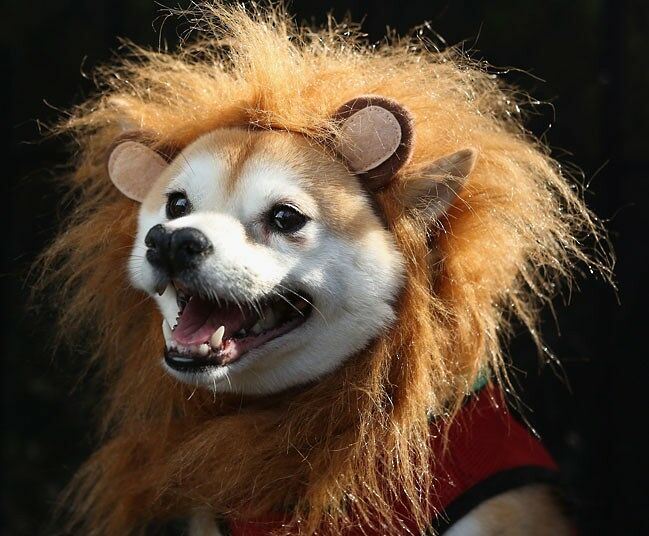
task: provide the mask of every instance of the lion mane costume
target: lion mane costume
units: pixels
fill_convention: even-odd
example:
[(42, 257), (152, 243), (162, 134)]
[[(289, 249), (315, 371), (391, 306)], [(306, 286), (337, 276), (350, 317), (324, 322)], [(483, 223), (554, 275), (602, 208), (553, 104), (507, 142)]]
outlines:
[[(549, 301), (576, 261), (595, 265), (581, 245), (586, 236), (601, 236), (600, 226), (544, 146), (522, 128), (520, 108), (525, 98), (455, 50), (438, 51), (419, 34), (368, 45), (354, 25), (332, 23), (320, 30), (296, 26), (282, 9), (247, 8), (210, 4), (190, 20), (199, 37), (175, 52), (153, 52), (132, 46), (128, 55), (97, 73), (99, 95), (76, 109), (61, 127), (79, 143), (76, 162), (67, 179), (76, 209), (42, 259), (46, 281), (57, 285), (64, 305), (59, 308), (61, 333), (77, 336), (90, 349), (106, 389), (99, 447), (77, 474), (64, 501), (73, 531), (90, 535), (140, 534), (152, 524), (205, 511), (217, 518), (253, 518), (279, 511), (289, 513), (276, 533), (341, 534), (346, 526), (367, 527), (384, 534), (403, 533), (406, 516), (415, 532), (429, 526), (436, 507), (425, 497), (437, 485), (430, 469), (439, 450), (432, 442), (442, 440), (476, 381), (488, 373), (491, 386), (508, 386), (502, 349), (515, 320), (526, 326), (540, 345), (536, 319), (541, 305)], [(392, 182), (375, 194), (373, 200), (406, 260), (406, 282), (396, 305), (397, 319), (391, 329), (319, 382), (260, 397), (215, 394), (179, 384), (160, 368), (160, 315), (151, 299), (129, 286), (125, 269), (136, 225), (137, 207), (114, 188), (106, 171), (107, 156), (116, 139), (131, 130), (147, 133), (158, 151), (175, 153), (205, 133), (232, 126), (297, 133), (323, 145), (338, 134), (331, 113), (358, 95), (380, 95), (402, 104), (413, 116), (413, 153)], [(430, 162), (464, 147), (474, 147), (478, 155), (474, 170), (446, 217), (432, 226), (401, 205), (395, 192)]]

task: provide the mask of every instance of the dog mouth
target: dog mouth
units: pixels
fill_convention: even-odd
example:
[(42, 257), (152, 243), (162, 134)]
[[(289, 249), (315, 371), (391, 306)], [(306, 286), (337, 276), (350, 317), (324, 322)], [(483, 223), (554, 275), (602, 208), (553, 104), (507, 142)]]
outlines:
[(231, 365), (248, 352), (289, 333), (304, 323), (310, 315), (312, 310), (311, 298), (290, 290), (276, 291), (270, 296), (251, 304), (219, 299), (212, 299), (177, 288), (176, 293), (179, 310), (175, 325), (171, 327), (165, 319), (163, 323), (163, 332), (165, 340), (165, 362), (172, 369), (184, 372), (199, 372), (205, 368)]

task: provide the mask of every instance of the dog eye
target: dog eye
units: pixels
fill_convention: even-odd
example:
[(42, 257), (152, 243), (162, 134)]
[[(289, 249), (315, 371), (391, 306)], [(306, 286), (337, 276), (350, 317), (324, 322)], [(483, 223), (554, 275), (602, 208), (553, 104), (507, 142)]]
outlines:
[(292, 206), (284, 204), (278, 204), (273, 207), (269, 213), (269, 224), (271, 228), (279, 232), (288, 234), (296, 232), (304, 226), (309, 219)]
[(187, 195), (183, 192), (174, 192), (169, 194), (166, 207), (166, 211), (168, 219), (175, 219), (187, 215), (191, 210), (191, 205)]

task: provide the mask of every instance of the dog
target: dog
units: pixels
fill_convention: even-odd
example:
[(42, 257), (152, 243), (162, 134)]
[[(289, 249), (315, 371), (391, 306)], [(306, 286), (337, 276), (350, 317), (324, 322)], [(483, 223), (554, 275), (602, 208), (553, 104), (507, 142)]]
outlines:
[(67, 334), (88, 325), (107, 389), (101, 445), (70, 485), (71, 527), (86, 534), (141, 534), (173, 518), (187, 518), (192, 536), (215, 534), (278, 534), (571, 534), (571, 525), (554, 493), (557, 466), (536, 439), (508, 411), (502, 387), (508, 385), (501, 348), (513, 315), (536, 335), (537, 311), (575, 260), (593, 263), (579, 245), (580, 232), (600, 236), (602, 229), (539, 142), (522, 130), (513, 97), (489, 74), (452, 52), (433, 52), (419, 41), (371, 47), (333, 26), (319, 31), (296, 27), (280, 8), (248, 10), (216, 3), (203, 8), (200, 40), (177, 53), (136, 51), (136, 57), (105, 69), (106, 91), (76, 110), (63, 126), (80, 140), (79, 156), (70, 179), (78, 204), (66, 227), (42, 259), (67, 304), (61, 320)]

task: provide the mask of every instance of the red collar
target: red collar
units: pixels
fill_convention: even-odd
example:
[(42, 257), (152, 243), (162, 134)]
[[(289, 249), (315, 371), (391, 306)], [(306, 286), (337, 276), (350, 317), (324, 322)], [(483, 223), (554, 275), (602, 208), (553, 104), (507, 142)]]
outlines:
[[(431, 527), (439, 534), (483, 501), (505, 491), (530, 483), (551, 480), (556, 476), (557, 466), (538, 440), (510, 414), (500, 392), (494, 386), (487, 386), (469, 398), (450, 427), (448, 437), (448, 448), (444, 451), (440, 433), (434, 433), (433, 451), (436, 462), (431, 468), (435, 485), (430, 498), (438, 514), (431, 522)], [(281, 527), (281, 520), (230, 520), (229, 524), (232, 536), (266, 536)], [(344, 536), (378, 536), (378, 532), (356, 529), (345, 532)]]

